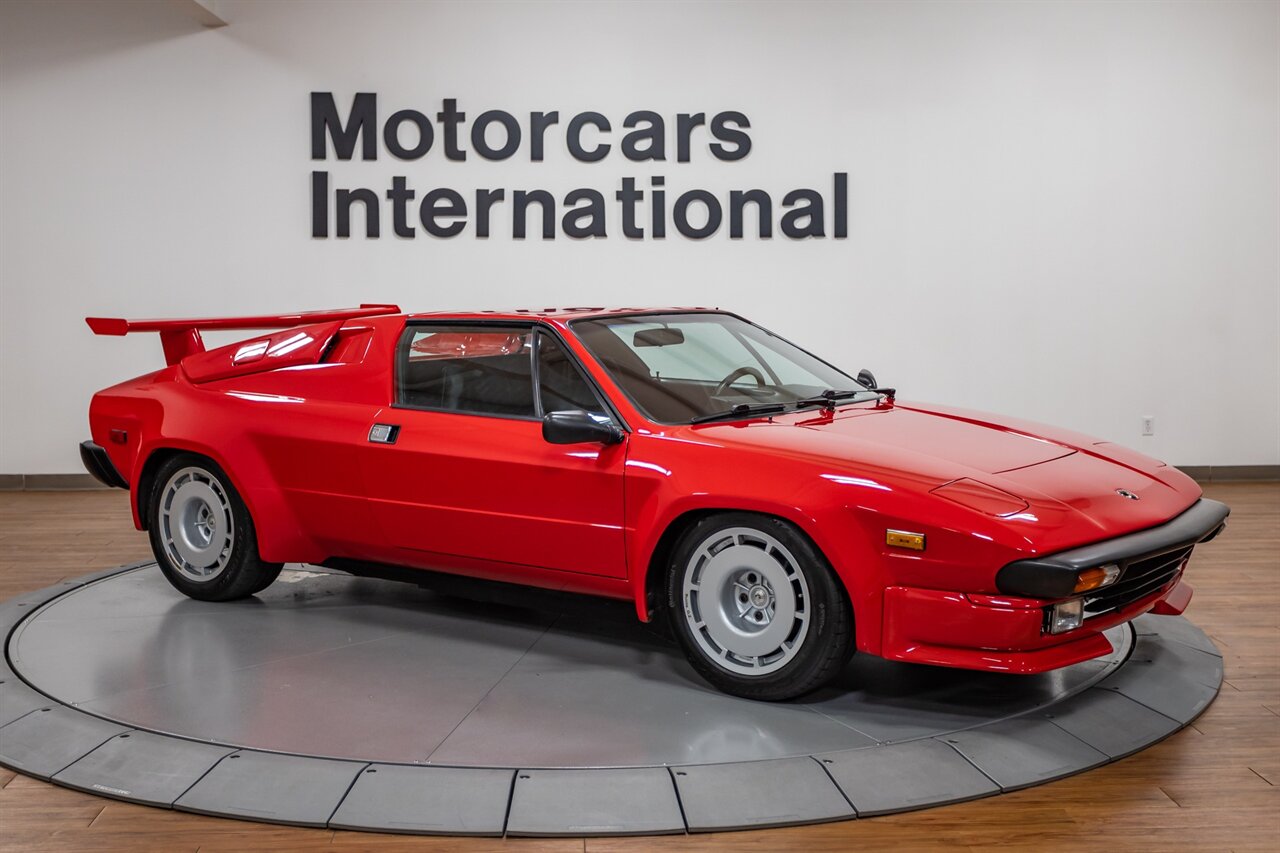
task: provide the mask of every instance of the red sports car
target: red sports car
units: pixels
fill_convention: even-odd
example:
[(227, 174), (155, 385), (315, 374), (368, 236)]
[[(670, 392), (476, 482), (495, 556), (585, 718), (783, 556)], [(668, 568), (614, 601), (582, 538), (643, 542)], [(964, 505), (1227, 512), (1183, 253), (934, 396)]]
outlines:
[[(89, 318), (98, 334), (159, 331), (169, 366), (95, 394), (90, 409), (92, 440), (80, 446), (85, 466), (103, 482), (131, 490), (135, 525), (148, 531), (159, 566), (177, 590), (200, 600), (226, 600), (252, 595), (273, 582), (285, 562), (322, 564), (370, 576), (409, 579), (434, 571), (632, 600), (640, 620), (664, 615), (697, 671), (721, 690), (774, 701), (806, 693), (833, 677), (855, 650), (893, 660), (1031, 674), (1109, 653), (1105, 630), (1145, 612), (1180, 614), (1192, 595), (1182, 576), (1193, 547), (1221, 531), (1229, 511), (1178, 470), (1122, 447), (1071, 432), (949, 407), (900, 402), (865, 370), (855, 377), (735, 314), (708, 309), (555, 309), (502, 312), (403, 314), (393, 305), (355, 309), (279, 316), (145, 321)], [(201, 329), (285, 329), (206, 352)]]

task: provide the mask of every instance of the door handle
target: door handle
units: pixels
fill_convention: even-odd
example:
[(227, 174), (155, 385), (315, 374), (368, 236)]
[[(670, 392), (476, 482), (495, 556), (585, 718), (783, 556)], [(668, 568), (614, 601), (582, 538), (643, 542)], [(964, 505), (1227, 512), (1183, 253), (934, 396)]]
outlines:
[(368, 441), (372, 443), (395, 444), (401, 426), (397, 424), (374, 423), (371, 428), (368, 435)]

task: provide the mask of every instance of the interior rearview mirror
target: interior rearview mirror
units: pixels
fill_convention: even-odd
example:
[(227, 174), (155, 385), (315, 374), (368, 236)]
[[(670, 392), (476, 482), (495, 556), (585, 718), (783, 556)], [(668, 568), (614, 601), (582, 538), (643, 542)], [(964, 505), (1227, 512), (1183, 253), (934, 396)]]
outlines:
[(633, 337), (633, 343), (635, 347), (661, 347), (684, 343), (685, 337), (682, 330), (667, 327), (637, 331)]
[(600, 420), (583, 410), (566, 410), (550, 412), (544, 415), (542, 422), (542, 433), (545, 441), (554, 444), (571, 444), (592, 442), (610, 445), (623, 441), (623, 431), (611, 422)]

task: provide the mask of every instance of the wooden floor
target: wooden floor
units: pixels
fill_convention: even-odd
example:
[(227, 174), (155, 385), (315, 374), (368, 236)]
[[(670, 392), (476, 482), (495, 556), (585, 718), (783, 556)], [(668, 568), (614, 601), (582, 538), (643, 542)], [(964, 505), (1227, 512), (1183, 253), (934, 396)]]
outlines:
[[(1189, 573), (1197, 592), (1188, 614), (1224, 651), (1226, 680), (1220, 696), (1196, 723), (1160, 744), (1127, 759), (1066, 780), (975, 802), (893, 816), (789, 829), (660, 838), (615, 839), (477, 840), (391, 836), (272, 826), (190, 815), (111, 801), (57, 787), (0, 769), (0, 850), (366, 850), (533, 851), (730, 850), (776, 851), (988, 849), (1123, 850), (1280, 850), (1280, 544), (1280, 484), (1223, 484), (1206, 487), (1207, 494), (1234, 507), (1227, 533), (1197, 552)], [(94, 570), (150, 557), (145, 537), (132, 529), (123, 492), (0, 493), (0, 600)]]

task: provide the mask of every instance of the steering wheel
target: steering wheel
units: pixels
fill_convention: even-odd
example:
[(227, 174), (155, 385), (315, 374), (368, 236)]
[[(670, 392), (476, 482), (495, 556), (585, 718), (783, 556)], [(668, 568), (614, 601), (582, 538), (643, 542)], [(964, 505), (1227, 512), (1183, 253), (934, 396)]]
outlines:
[(720, 381), (712, 395), (715, 396), (721, 396), (726, 393), (733, 384), (740, 379), (746, 376), (750, 376), (755, 380), (758, 387), (762, 389), (766, 386), (766, 381), (762, 374), (757, 369), (747, 366), (737, 368)]

